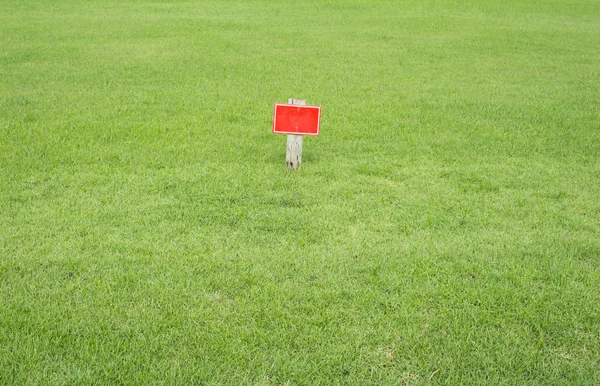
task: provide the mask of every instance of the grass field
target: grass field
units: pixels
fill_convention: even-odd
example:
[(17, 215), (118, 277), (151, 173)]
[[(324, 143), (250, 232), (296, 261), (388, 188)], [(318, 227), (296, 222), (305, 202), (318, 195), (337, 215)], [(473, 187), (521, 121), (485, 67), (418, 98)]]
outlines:
[[(34, 1), (0, 0), (0, 384), (361, 385), (423, 384), (600, 385), (600, 1), (588, 0), (226, 1)], [(294, 97), (322, 107), (321, 137), (305, 139), (302, 170), (285, 170), (285, 137), (270, 134), (273, 105)]]

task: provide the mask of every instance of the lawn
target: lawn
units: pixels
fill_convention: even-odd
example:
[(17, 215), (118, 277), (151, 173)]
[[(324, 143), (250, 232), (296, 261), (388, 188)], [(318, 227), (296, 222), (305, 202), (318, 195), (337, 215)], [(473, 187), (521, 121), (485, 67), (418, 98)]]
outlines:
[[(600, 385), (600, 3), (596, 0), (422, 0), (388, 1), (357, 0), (287, 1), (0, 0), (0, 384), (297, 385), (418, 385), (423, 384)], [(285, 136), (270, 134), (274, 103), (285, 103), (291, 97), (322, 107), (321, 136), (305, 139), (302, 169), (292, 172), (285, 169)]]

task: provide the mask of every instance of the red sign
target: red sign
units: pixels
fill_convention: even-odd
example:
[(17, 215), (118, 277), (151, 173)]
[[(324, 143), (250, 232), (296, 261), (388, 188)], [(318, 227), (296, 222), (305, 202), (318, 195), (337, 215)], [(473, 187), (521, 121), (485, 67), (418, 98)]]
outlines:
[(317, 106), (294, 105), (286, 104), (275, 104), (274, 112), (273, 127), (272, 132), (276, 134), (309, 135), (315, 136), (319, 135), (320, 125), (320, 117), (321, 107)]

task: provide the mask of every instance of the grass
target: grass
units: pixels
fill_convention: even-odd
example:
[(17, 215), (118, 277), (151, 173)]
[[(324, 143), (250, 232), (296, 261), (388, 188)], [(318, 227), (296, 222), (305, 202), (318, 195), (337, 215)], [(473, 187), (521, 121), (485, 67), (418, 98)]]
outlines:
[[(289, 384), (500, 384), (591, 385), (600, 383), (600, 5), (594, 0), (502, 1), (217, 1), (3, 1), (0, 9), (0, 384)], [(273, 102), (285, 102), (292, 96), (323, 107), (321, 137), (305, 139), (303, 167), (298, 173), (285, 171), (285, 137), (270, 134)]]

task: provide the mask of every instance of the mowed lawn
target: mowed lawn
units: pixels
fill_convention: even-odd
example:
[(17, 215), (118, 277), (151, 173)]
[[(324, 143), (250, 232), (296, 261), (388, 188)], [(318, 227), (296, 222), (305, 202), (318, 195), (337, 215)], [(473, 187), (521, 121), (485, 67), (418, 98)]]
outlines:
[[(0, 5), (0, 384), (297, 385), (417, 385), (421, 384), (600, 385), (600, 2), (594, 0), (221, 1), (1, 0)], [(302, 169), (290, 172), (285, 169), (285, 136), (271, 134), (273, 104), (285, 102), (294, 97), (322, 107), (321, 136), (305, 139)]]

